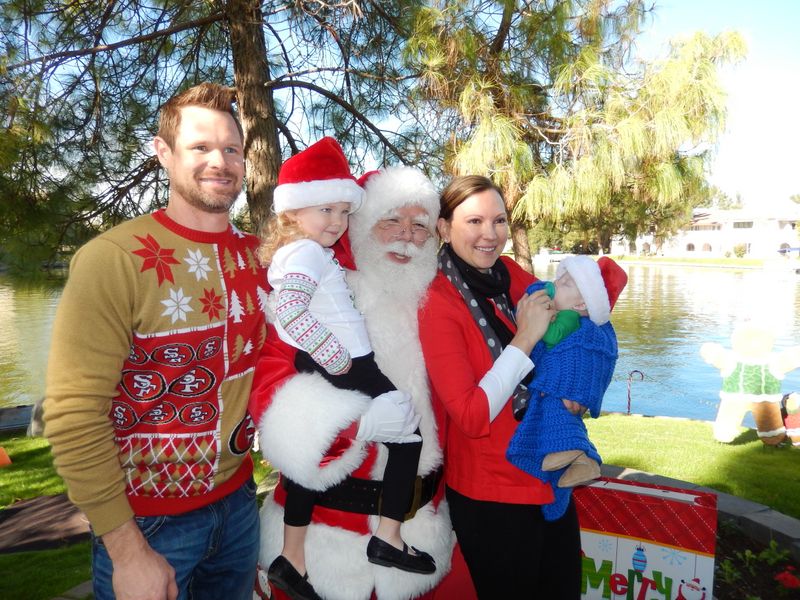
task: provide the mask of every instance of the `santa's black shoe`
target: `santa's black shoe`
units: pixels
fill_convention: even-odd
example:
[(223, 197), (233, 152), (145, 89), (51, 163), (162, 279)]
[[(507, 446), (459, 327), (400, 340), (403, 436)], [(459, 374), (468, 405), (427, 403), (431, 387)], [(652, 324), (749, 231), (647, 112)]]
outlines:
[(424, 574), (429, 574), (435, 572), (436, 568), (434, 559), (428, 554), (413, 547), (411, 548), (416, 554), (409, 553), (408, 547), (404, 542), (402, 550), (372, 535), (367, 547), (367, 555), (369, 562), (383, 566), (397, 568), (405, 571)]
[(313, 587), (308, 581), (308, 575), (302, 576), (284, 556), (280, 555), (272, 562), (268, 570), (268, 580), (285, 593), (293, 600), (323, 600), (318, 596)]

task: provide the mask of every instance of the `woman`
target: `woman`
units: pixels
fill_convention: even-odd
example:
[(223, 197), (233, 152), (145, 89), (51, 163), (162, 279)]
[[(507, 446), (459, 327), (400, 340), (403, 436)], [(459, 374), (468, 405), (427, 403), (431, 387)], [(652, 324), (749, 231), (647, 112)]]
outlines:
[(580, 595), (580, 539), (576, 513), (572, 503), (563, 518), (549, 523), (542, 518), (541, 505), (554, 501), (550, 486), (509, 464), (504, 455), (517, 424), (513, 411), (526, 401), (523, 379), (533, 370), (529, 354), (544, 333), (555, 311), (544, 290), (525, 297), (524, 290), (535, 279), (511, 260), (500, 256), (508, 237), (508, 220), (501, 192), (489, 179), (475, 175), (455, 178), (441, 194), (438, 229), (443, 242), (439, 257), (439, 270), (420, 313), (420, 336), (436, 410), (446, 412), (445, 478), (453, 526), (480, 598), (526, 598), (577, 599)]

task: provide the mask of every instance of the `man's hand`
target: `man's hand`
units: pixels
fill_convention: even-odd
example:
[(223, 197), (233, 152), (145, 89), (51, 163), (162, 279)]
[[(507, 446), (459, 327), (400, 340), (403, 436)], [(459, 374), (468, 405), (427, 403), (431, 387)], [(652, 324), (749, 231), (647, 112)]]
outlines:
[(588, 407), (582, 405), (575, 401), (564, 398), (562, 401), (567, 410), (572, 414), (578, 416), (582, 416), (586, 412)]
[(112, 583), (117, 600), (176, 600), (178, 595), (174, 570), (164, 557), (151, 548), (141, 533), (135, 522), (131, 519), (119, 527), (103, 535), (102, 539), (113, 565)]
[(421, 437), (414, 433), (417, 429), (421, 417), (416, 415), (411, 404), (409, 395), (401, 391), (395, 390), (383, 394), (374, 398), (367, 410), (361, 417), (356, 439), (368, 441), (396, 443), (408, 443), (421, 441)]

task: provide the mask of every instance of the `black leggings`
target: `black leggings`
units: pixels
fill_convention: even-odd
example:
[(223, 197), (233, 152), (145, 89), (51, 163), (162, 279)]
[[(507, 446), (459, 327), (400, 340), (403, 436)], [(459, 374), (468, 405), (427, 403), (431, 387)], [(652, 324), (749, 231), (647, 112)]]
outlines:
[(539, 506), (501, 503), (475, 500), (462, 495), (447, 487), (446, 492), (452, 524), (479, 598), (483, 600), (503, 599), (508, 600), (522, 599), (575, 600), (580, 599), (581, 573), (580, 534), (576, 511), (572, 500), (563, 518), (552, 522), (545, 521)]
[[(412, 443), (385, 443), (388, 453), (384, 474), (380, 515), (402, 522), (406, 514), (410, 510), (422, 442)], [(295, 365), (298, 371), (320, 373), (338, 389), (356, 390), (373, 397), (396, 389), (389, 379), (382, 373), (375, 362), (373, 353), (353, 359), (351, 369), (346, 374), (333, 376), (329, 374), (321, 367), (305, 352), (297, 351)], [(304, 526), (310, 523), (314, 505), (316, 501), (316, 492), (285, 478), (286, 497), (284, 513), (284, 523), (291, 526)]]

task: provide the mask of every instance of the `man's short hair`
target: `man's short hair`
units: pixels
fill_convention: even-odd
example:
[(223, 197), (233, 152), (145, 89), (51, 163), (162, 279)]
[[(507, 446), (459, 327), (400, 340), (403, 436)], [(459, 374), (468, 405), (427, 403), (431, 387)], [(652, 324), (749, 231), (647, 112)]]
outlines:
[(220, 85), (212, 83), (202, 83), (185, 90), (169, 99), (162, 107), (160, 112), (158, 136), (164, 140), (170, 148), (174, 149), (174, 143), (181, 120), (181, 108), (188, 106), (196, 106), (228, 113), (233, 117), (243, 142), (244, 138), (242, 127), (233, 106), (236, 101), (236, 92), (235, 88)]

